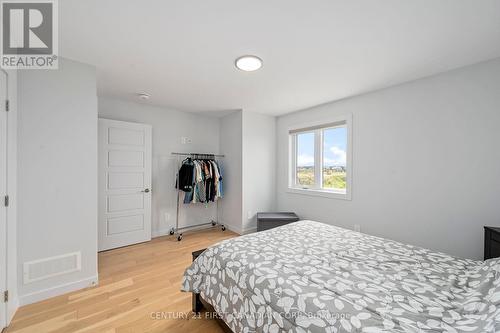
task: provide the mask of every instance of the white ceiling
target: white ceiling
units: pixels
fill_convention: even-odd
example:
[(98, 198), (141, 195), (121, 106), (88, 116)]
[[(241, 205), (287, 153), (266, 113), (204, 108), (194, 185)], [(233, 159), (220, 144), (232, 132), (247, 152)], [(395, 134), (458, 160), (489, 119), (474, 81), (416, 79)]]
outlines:
[[(151, 94), (149, 103), (191, 112), (218, 111), (240, 109), (277, 115), (374, 90), (466, 65), (500, 57), (500, 0), (420, 0), (416, 1), (386, 0), (371, 1), (295, 0), (208, 0), (157, 0), (60, 0), (59, 5), (60, 15), (60, 52), (62, 56), (97, 66), (99, 95), (138, 100), (133, 94), (142, 90)], [(234, 60), (244, 54), (255, 54), (263, 59), (264, 65), (260, 71), (248, 73), (236, 70)]]

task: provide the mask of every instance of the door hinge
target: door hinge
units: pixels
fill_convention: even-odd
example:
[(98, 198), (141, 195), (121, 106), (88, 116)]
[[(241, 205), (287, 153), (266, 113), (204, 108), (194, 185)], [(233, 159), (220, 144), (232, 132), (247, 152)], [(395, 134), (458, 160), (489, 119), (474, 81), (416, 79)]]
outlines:
[(6, 100), (5, 103), (5, 109), (7, 112), (10, 111), (10, 105), (9, 100)]
[(4, 292), (4, 301), (6, 304), (9, 300), (9, 291), (7, 290), (5, 291)]
[(4, 200), (4, 206), (7, 207), (9, 206), (10, 199), (8, 195), (5, 195)]

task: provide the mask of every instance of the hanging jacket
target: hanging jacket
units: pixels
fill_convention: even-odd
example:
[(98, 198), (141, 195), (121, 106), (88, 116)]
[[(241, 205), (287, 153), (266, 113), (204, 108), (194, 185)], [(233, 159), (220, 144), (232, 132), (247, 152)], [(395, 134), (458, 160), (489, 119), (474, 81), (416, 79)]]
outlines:
[(194, 198), (194, 194), (196, 182), (196, 165), (194, 161), (193, 162), (193, 170), (192, 183), (192, 187), (190, 191), (186, 192), (185, 191), (184, 200), (184, 204), (188, 204), (192, 202)]
[(178, 173), (178, 189), (179, 189), (185, 192), (189, 192), (192, 190), (193, 186), (193, 171), (194, 165), (191, 159), (186, 159), (183, 163)]

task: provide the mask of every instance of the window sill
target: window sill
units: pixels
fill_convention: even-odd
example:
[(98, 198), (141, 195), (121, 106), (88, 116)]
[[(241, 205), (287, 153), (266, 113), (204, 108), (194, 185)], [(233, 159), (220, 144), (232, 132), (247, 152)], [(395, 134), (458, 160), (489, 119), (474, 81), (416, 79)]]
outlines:
[(292, 187), (288, 187), (287, 190), (288, 194), (289, 193), (312, 196), (316, 196), (329, 198), (347, 200), (351, 200), (351, 197), (349, 192), (334, 191), (315, 189), (296, 188)]

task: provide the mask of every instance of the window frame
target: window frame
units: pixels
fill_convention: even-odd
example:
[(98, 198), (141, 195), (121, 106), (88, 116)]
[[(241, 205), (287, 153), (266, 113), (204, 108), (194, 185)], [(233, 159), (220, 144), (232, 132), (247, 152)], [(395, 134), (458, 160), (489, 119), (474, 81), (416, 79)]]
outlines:
[[(289, 149), (288, 160), (288, 181), (287, 192), (291, 193), (307, 195), (319, 196), (337, 199), (351, 200), (352, 184), (352, 114), (335, 117), (331, 117), (320, 121), (299, 124), (288, 128)], [(323, 158), (324, 152), (323, 131), (329, 129), (339, 127), (345, 127), (347, 132), (346, 145), (346, 190), (341, 190), (323, 188)], [(315, 132), (314, 147), (314, 180), (315, 184), (312, 186), (306, 186), (298, 184), (297, 173), (297, 134), (309, 133)]]

